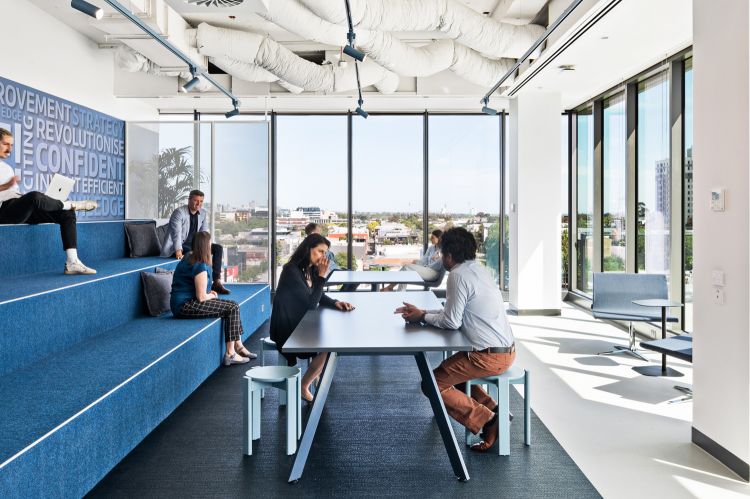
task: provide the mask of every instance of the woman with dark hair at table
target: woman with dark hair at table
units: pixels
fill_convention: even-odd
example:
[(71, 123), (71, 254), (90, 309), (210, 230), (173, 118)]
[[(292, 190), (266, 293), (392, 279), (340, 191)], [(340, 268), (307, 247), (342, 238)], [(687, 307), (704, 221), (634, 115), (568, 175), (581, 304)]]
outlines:
[(195, 234), (192, 241), (192, 251), (183, 257), (178, 264), (173, 277), (170, 306), (174, 316), (180, 318), (192, 318), (221, 317), (226, 346), (226, 352), (223, 359), (223, 365), (243, 364), (257, 357), (255, 353), (248, 351), (242, 343), (243, 328), (238, 303), (232, 300), (219, 299), (216, 291), (211, 289), (212, 277), (212, 265), (211, 238), (208, 232), (201, 231)]
[(301, 397), (308, 401), (312, 400), (310, 385), (321, 373), (327, 359), (327, 353), (308, 352), (304, 353), (283, 353), (282, 348), (307, 311), (314, 309), (319, 305), (335, 308), (342, 311), (349, 311), (354, 308), (349, 303), (332, 299), (322, 292), (328, 270), (327, 253), (330, 247), (330, 242), (320, 234), (313, 233), (305, 238), (283, 267), (274, 297), (270, 325), (270, 337), (275, 342), (280, 353), (286, 358), (289, 365), (295, 365), (299, 357), (311, 359), (309, 366), (301, 381)]

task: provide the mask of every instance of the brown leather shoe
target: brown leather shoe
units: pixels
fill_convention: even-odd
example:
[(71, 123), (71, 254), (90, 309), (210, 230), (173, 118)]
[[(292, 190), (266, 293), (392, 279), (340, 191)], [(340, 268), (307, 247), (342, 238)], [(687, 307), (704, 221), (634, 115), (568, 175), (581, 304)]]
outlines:
[(217, 292), (217, 294), (224, 295), (230, 294), (230, 290), (224, 287), (221, 281), (215, 281), (212, 286), (212, 290)]
[(481, 435), (483, 440), (470, 446), (470, 450), (477, 452), (487, 452), (495, 443), (498, 437), (498, 424), (497, 415), (495, 415), (483, 428)]

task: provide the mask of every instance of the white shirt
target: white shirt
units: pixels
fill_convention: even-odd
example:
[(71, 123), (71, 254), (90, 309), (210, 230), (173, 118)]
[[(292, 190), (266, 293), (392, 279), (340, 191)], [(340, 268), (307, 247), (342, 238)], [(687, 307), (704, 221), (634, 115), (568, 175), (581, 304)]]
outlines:
[[(0, 185), (5, 183), (15, 176), (15, 171), (6, 163), (0, 160)], [(0, 206), (2, 206), (3, 201), (10, 199), (20, 197), (20, 191), (18, 183), (9, 189), (0, 191)]]
[(514, 337), (506, 315), (501, 292), (488, 271), (476, 260), (468, 260), (451, 268), (447, 283), (446, 303), (443, 310), (427, 311), (424, 322), (445, 329), (458, 329), (463, 333), (477, 351), (490, 347), (510, 347), (514, 342)]

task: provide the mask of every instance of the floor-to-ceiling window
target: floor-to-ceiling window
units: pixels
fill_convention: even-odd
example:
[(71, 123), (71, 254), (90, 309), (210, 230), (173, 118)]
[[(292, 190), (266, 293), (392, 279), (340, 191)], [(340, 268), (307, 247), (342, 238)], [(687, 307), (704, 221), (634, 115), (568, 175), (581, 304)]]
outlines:
[(576, 263), (577, 289), (585, 293), (590, 293), (592, 288), (593, 272), (592, 268), (594, 240), (593, 228), (594, 218), (594, 172), (593, 149), (593, 115), (591, 109), (586, 109), (578, 112), (576, 119), (576, 135), (577, 139), (576, 150), (577, 193), (576, 214)]
[(569, 172), (569, 114), (566, 113), (561, 116), (561, 218), (561, 286), (563, 290), (569, 289), (569, 237), (569, 192), (568, 188)]
[(352, 125), (352, 140), (353, 256), (357, 269), (371, 269), (394, 270), (419, 258), (423, 243), (423, 203), (424, 139), (422, 115), (370, 115), (369, 119), (354, 118)]
[(428, 124), (429, 193), (429, 230), (438, 229), (444, 230), (450, 227), (464, 227), (475, 235), (478, 245), (477, 259), (487, 265), (499, 284), (500, 254), (500, 172), (498, 167), (500, 150), (500, 116), (453, 116), (430, 116)]
[(510, 118), (507, 113), (503, 115), (503, 163), (504, 167), (501, 173), (503, 176), (503, 222), (503, 236), (502, 240), (503, 248), (502, 254), (503, 262), (503, 271), (502, 284), (501, 288), (505, 291), (509, 291), (510, 249), (510, 225), (509, 221), (510, 211), (510, 179), (509, 174), (510, 170), (509, 155), (510, 148), (509, 145), (509, 132)]
[(683, 196), (684, 206), (683, 210), (684, 230), (683, 252), (684, 292), (684, 304), (685, 302), (683, 328), (687, 331), (692, 331), (693, 327), (693, 220), (694, 202), (693, 179), (693, 72), (692, 59), (688, 59), (685, 63), (684, 86), (684, 157)]
[(602, 194), (603, 198), (602, 229), (602, 252), (603, 256), (602, 269), (606, 272), (624, 272), (626, 268), (626, 246), (627, 240), (626, 233), (627, 191), (626, 128), (625, 99), (624, 94), (620, 93), (605, 100), (603, 108), (603, 161)]
[(669, 83), (667, 73), (662, 72), (638, 84), (637, 145), (637, 271), (642, 272), (663, 274), (669, 277), (670, 261), (671, 182), (671, 172), (669, 144)]
[(338, 265), (344, 269), (347, 265), (347, 211), (348, 140), (347, 117), (343, 115), (282, 116), (276, 117), (276, 269), (278, 278), (282, 266), (296, 249), (304, 237), (304, 227), (311, 222), (320, 224), (323, 235), (329, 238)]
[(269, 282), (270, 276), (268, 173), (268, 123), (227, 122), (213, 124), (214, 144), (214, 228), (215, 239), (224, 246), (224, 277), (227, 282)]

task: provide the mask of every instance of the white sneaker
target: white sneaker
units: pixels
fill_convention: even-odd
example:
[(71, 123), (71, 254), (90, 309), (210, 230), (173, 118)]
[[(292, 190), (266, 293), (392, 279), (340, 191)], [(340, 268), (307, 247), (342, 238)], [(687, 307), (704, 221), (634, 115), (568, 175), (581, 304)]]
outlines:
[(81, 201), (71, 201), (71, 209), (78, 211), (90, 211), (95, 210), (98, 206), (98, 202), (91, 200), (83, 200)]
[(234, 364), (244, 364), (250, 361), (250, 359), (239, 355), (236, 353), (230, 356), (228, 353), (224, 355), (223, 364), (227, 366)]
[(66, 262), (65, 267), (64, 274), (69, 275), (86, 275), (97, 274), (96, 270), (93, 269), (86, 266), (80, 261), (74, 262)]

